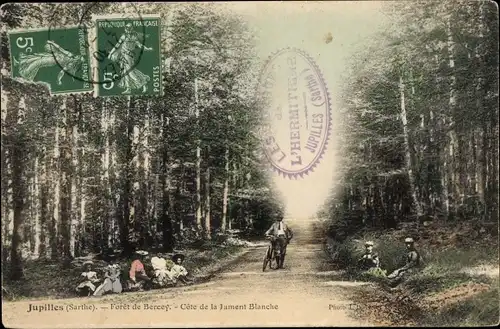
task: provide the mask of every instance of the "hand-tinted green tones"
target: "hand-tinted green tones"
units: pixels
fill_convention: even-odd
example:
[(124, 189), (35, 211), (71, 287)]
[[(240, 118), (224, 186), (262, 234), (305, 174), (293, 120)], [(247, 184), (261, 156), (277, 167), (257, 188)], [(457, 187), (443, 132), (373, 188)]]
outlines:
[(161, 95), (162, 88), (160, 42), (160, 28), (161, 22), (159, 17), (123, 18), (103, 18), (96, 18), (96, 46), (92, 54), (96, 64), (97, 96), (144, 95)]
[(60, 29), (41, 29), (11, 32), (9, 38), (13, 78), (19, 78), (27, 81), (44, 83), (48, 85), (52, 94), (92, 91), (88, 43), (88, 36), (84, 29), (75, 27)]

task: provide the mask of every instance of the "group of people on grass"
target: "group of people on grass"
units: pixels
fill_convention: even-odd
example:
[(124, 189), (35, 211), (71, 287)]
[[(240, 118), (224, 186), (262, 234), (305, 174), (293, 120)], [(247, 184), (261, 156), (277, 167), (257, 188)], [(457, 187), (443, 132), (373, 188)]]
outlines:
[[(391, 285), (397, 285), (403, 281), (422, 266), (422, 257), (415, 247), (413, 238), (408, 237), (404, 240), (406, 247), (406, 251), (405, 264), (401, 267), (395, 270), (386, 277)], [(374, 243), (371, 241), (365, 241), (365, 251), (362, 257), (357, 261), (363, 271), (371, 271), (381, 268), (379, 255), (373, 251), (373, 247)]]
[[(181, 254), (175, 254), (170, 261), (160, 253), (149, 260), (149, 252), (140, 250), (135, 252), (136, 257), (132, 262), (128, 273), (128, 277), (123, 282), (128, 290), (132, 291), (173, 286), (179, 283), (186, 284), (192, 283), (188, 276), (189, 273), (183, 265), (185, 256)], [(93, 270), (93, 261), (87, 261), (83, 264), (84, 270), (80, 276), (80, 282), (76, 288), (77, 294), (89, 296), (101, 296), (108, 293), (121, 293), (124, 289), (121, 278), (122, 271), (119, 264), (111, 260), (105, 270), (104, 281), (99, 278), (97, 272)], [(144, 265), (147, 261), (151, 262), (152, 271), (148, 274)]]

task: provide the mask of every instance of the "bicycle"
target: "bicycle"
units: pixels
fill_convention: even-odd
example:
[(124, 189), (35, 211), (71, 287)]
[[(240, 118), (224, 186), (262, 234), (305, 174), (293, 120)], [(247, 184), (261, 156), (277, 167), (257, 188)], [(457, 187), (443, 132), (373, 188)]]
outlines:
[(268, 239), (270, 239), (270, 244), (266, 251), (266, 253), (263, 262), (263, 267), (262, 269), (264, 273), (267, 267), (269, 263), (269, 269), (275, 269), (278, 267), (280, 258), (280, 252), (275, 250), (273, 241), (274, 242), (275, 238), (273, 236), (269, 236)]

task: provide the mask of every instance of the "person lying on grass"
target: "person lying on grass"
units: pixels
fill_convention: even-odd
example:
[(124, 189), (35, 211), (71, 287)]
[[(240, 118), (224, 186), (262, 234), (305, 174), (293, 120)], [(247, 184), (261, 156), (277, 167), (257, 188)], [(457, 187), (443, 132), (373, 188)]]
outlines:
[(98, 277), (96, 272), (92, 270), (93, 261), (87, 261), (83, 263), (84, 271), (80, 276), (80, 283), (76, 288), (77, 294), (83, 295), (90, 296), (96, 289), (95, 285), (100, 281)]
[(120, 270), (119, 265), (111, 261), (106, 269), (105, 278), (104, 282), (94, 291), (94, 296), (101, 296), (106, 293), (122, 293), (122, 285), (120, 281)]

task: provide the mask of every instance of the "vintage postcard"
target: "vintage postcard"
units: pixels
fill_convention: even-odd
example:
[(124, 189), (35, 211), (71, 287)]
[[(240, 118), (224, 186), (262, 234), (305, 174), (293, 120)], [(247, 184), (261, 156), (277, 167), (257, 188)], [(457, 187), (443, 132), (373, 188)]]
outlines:
[(2, 4), (1, 133), (2, 324), (10, 328), (103, 328), (417, 326), (491, 326), (499, 323), (498, 129), (499, 17), (497, 4), (488, 0), (440, 1), (147, 2), (15, 3)]

